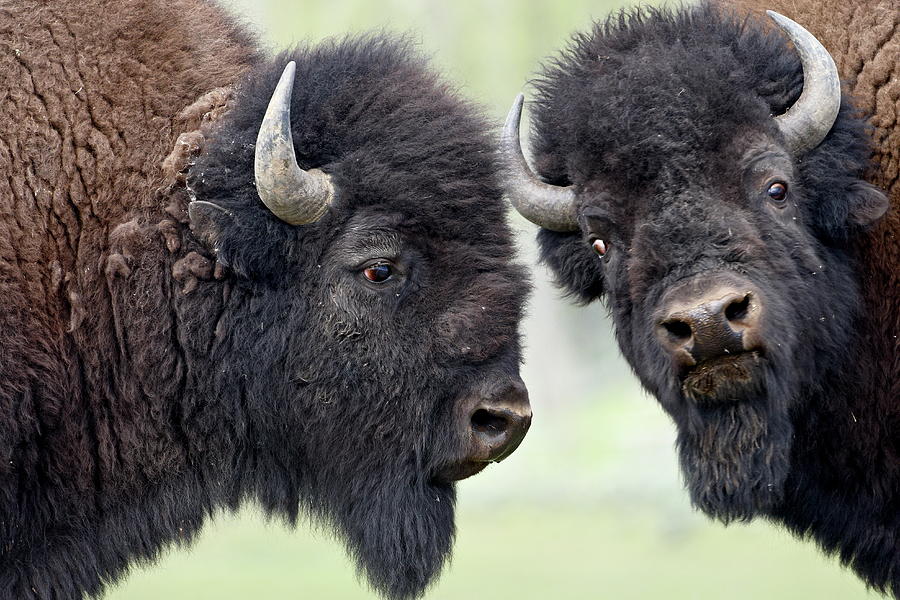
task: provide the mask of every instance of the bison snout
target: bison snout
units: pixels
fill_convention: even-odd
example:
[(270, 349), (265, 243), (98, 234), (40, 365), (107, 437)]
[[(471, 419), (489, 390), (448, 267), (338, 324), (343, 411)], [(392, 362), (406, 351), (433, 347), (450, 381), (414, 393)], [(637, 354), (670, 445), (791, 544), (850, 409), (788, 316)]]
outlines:
[(532, 415), (526, 388), (521, 381), (517, 381), (497, 392), (478, 400), (469, 412), (468, 423), (471, 433), (470, 460), (484, 462), (499, 462), (512, 453), (519, 445), (530, 427)]
[(516, 450), (530, 427), (532, 415), (527, 391), (521, 380), (516, 377), (513, 381), (499, 385), (492, 385), (468, 397), (459, 407), (457, 420), (462, 445), (457, 459), (437, 471), (436, 476), (437, 481), (459, 481), (480, 472), (491, 462), (499, 462)]
[(749, 286), (734, 282), (697, 291), (695, 285), (687, 285), (674, 291), (663, 305), (662, 316), (658, 322), (657, 335), (664, 349), (671, 354), (676, 364), (685, 369), (714, 358), (738, 354), (758, 348), (760, 321), (763, 308), (760, 294)]

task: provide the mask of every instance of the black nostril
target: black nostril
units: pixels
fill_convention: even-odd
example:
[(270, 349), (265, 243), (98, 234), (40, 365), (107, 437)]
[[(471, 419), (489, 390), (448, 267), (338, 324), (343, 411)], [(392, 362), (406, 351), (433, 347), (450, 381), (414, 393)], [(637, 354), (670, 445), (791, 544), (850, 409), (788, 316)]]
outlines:
[(662, 327), (666, 330), (671, 340), (677, 342), (684, 342), (690, 340), (693, 334), (691, 326), (684, 321), (676, 319), (670, 319), (662, 323)]
[(746, 319), (748, 315), (750, 307), (751, 295), (747, 293), (742, 299), (733, 301), (726, 306), (725, 311), (726, 319), (731, 322), (740, 321)]
[(493, 436), (503, 434), (509, 427), (509, 420), (502, 415), (483, 408), (477, 410), (472, 414), (471, 421), (473, 430), (477, 432)]
[(516, 379), (507, 385), (490, 388), (472, 399), (474, 403), (467, 406), (466, 418), (460, 424), (464, 427), (463, 438), (467, 444), (467, 460), (478, 462), (499, 462), (513, 452), (521, 442), (530, 427), (531, 415), (527, 392), (520, 380)]

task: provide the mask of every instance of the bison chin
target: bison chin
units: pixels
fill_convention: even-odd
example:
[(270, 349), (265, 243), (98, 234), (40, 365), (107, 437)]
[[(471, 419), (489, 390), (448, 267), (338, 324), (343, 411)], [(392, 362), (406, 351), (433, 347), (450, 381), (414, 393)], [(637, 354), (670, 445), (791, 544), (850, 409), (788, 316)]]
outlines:
[[(756, 394), (745, 394), (740, 401), (725, 403), (698, 403), (686, 401), (687, 410), (678, 421), (677, 444), (686, 485), (694, 505), (708, 515), (727, 524), (735, 520), (749, 520), (759, 514), (765, 514), (782, 499), (784, 483), (788, 473), (793, 428), (789, 412), (789, 394), (782, 393), (770, 375), (764, 384), (759, 384)], [(751, 388), (741, 386), (745, 393)]]
[(761, 384), (761, 358), (757, 352), (748, 352), (735, 355), (720, 357), (703, 362), (686, 374), (682, 384), (682, 394), (699, 406), (752, 400), (763, 392)]
[(455, 489), (452, 484), (436, 485), (422, 481), (410, 481), (409, 477), (398, 474), (369, 479), (345, 490), (347, 497), (332, 517), (335, 528), (345, 542), (349, 553), (374, 589), (383, 596), (392, 599), (410, 599), (419, 597), (440, 572), (450, 553), (455, 533), (454, 509), (455, 501)]

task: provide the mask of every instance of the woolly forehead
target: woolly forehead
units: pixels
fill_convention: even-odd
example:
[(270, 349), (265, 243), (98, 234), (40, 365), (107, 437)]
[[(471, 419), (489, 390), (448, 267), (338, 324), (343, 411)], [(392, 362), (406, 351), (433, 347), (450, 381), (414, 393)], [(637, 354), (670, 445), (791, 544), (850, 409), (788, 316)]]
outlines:
[(802, 81), (802, 68), (796, 54), (786, 51), (779, 37), (764, 34), (753, 25), (724, 19), (707, 6), (678, 13), (651, 10), (621, 14), (619, 18), (598, 25), (590, 34), (577, 35), (566, 53), (548, 66), (536, 84), (538, 93), (535, 117), (535, 147), (539, 169), (552, 179), (581, 183), (601, 176), (633, 187), (652, 180), (665, 172), (691, 173), (709, 166), (706, 157), (731, 144), (737, 131), (757, 130), (777, 138), (777, 127), (770, 114), (778, 114), (798, 97)]
[[(338, 194), (335, 208), (357, 209), (363, 206), (379, 207), (417, 220), (448, 237), (472, 235), (472, 231), (506, 232), (503, 207), (489, 126), (478, 110), (439, 79), (407, 41), (374, 36), (333, 41), (279, 55), (269, 64), (254, 72), (237, 92), (229, 119), (235, 138), (254, 140), (266, 105), (285, 64), (292, 59), (297, 62), (296, 82), (291, 103), (291, 123), (297, 160), (303, 169), (320, 168), (332, 175)], [(241, 168), (252, 169), (254, 149), (247, 144), (239, 160)]]

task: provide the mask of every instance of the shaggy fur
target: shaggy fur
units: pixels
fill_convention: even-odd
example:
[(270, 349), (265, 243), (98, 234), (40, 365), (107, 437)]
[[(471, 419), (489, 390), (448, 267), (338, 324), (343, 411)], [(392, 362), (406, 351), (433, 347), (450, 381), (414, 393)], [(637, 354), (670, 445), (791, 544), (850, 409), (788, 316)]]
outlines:
[[(835, 55), (857, 106), (846, 96), (835, 126), (821, 145), (803, 156), (790, 156), (771, 116), (780, 114), (798, 98), (803, 80), (799, 59), (779, 32), (761, 20), (704, 5), (671, 11), (647, 10), (621, 13), (575, 37), (569, 49), (548, 65), (538, 82), (533, 135), (536, 170), (550, 183), (576, 186), (581, 231), (570, 234), (539, 232), (543, 258), (554, 270), (561, 284), (582, 303), (604, 298), (614, 320), (618, 343), (644, 386), (656, 396), (677, 425), (680, 459), (692, 500), (704, 512), (723, 521), (769, 516), (839, 556), (873, 586), (900, 596), (900, 444), (900, 242), (897, 111), (900, 106), (900, 42), (896, 4), (889, 0), (871, 1), (838, 10), (810, 1), (765, 3), (808, 26)], [(689, 394), (710, 382), (681, 379), (655, 336), (656, 315), (663, 293), (690, 278), (714, 279), (731, 273), (751, 282), (763, 295), (763, 356), (740, 367), (739, 378), (720, 373), (732, 402), (698, 402)], [(789, 182), (789, 198), (783, 209), (770, 202), (765, 192), (772, 177)], [(603, 239), (610, 250), (600, 259), (589, 246), (594, 239)], [(889, 206), (880, 188), (887, 190), (894, 208), (872, 227)], [(873, 111), (872, 130), (864, 118)]]
[[(291, 523), (304, 513), (334, 528), (377, 590), (396, 599), (417, 596), (441, 569), (453, 539), (454, 486), (439, 474), (461, 459), (459, 402), (518, 380), (519, 347), (517, 328), (528, 280), (514, 264), (490, 140), (482, 117), (435, 77), (408, 44), (378, 36), (334, 42), (264, 60), (249, 37), (213, 6), (196, 0), (116, 2), (5, 3), (0, 9), (0, 360), (0, 598), (65, 599), (99, 594), (137, 561), (153, 560), (170, 542), (189, 543), (211, 512), (252, 500)], [(299, 63), (292, 107), (293, 138), (302, 167), (320, 167), (332, 175), (338, 191), (333, 208), (316, 224), (294, 228), (276, 219), (259, 201), (253, 185), (254, 140), (275, 82), (289, 59)], [(365, 281), (360, 269), (385, 258), (395, 264), (395, 275), (381, 286)], [(188, 222), (189, 194), (222, 207)]]

